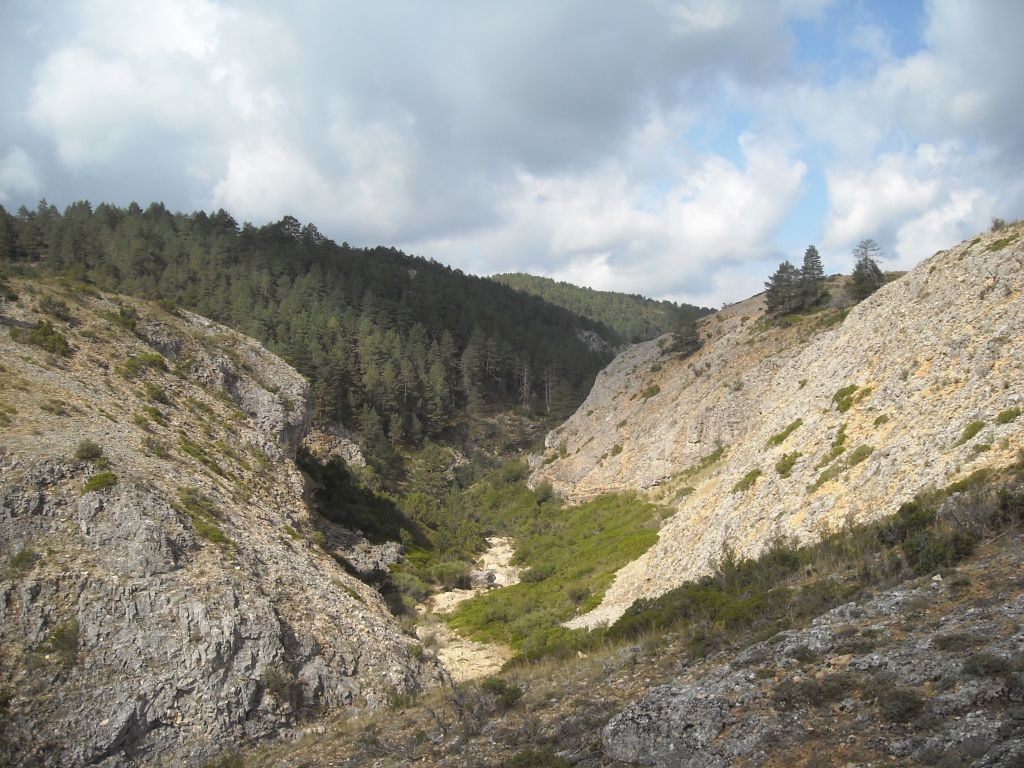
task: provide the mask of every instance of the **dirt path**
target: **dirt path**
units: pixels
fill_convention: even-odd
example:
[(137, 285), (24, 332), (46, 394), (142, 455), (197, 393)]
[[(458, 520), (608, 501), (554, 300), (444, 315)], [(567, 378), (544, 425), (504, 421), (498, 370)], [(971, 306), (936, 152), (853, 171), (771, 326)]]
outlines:
[(518, 583), (521, 568), (510, 564), (515, 552), (511, 540), (504, 537), (492, 537), (487, 540), (490, 546), (477, 561), (477, 568), (471, 572), (472, 588), (451, 590), (435, 594), (417, 608), (425, 617), (417, 629), (417, 635), (426, 646), (436, 648), (437, 655), (457, 683), (495, 674), (513, 654), (512, 649), (504, 645), (480, 643), (461, 637), (436, 615), (451, 612), (463, 601), (488, 591)]

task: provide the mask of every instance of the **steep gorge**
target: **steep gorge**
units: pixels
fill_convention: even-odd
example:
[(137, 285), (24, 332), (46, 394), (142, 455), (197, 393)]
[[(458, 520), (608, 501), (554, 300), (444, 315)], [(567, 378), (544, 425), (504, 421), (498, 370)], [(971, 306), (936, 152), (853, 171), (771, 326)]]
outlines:
[(610, 491), (639, 490), (677, 509), (661, 530), (658, 543), (640, 558), (620, 570), (600, 607), (569, 622), (575, 628), (611, 623), (636, 599), (656, 596), (709, 571), (726, 549), (742, 557), (755, 555), (780, 535), (809, 541), (850, 522), (881, 518), (926, 487), (943, 487), (978, 470), (1011, 462), (1021, 448), (1024, 421), (1013, 416), (1024, 403), (1024, 300), (1024, 239), (1018, 226), (987, 234), (939, 253), (845, 314), (834, 308), (779, 323), (766, 316), (762, 296), (735, 304), (701, 321), (702, 349), (681, 360), (665, 351), (666, 339), (631, 346), (600, 374), (588, 398), (565, 424), (547, 435), (545, 456), (534, 457), (532, 483), (550, 481), (558, 493), (577, 501)]

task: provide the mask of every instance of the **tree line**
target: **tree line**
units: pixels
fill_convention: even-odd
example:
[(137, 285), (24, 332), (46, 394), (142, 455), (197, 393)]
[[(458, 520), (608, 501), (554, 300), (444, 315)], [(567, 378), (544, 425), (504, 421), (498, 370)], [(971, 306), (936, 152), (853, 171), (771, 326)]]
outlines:
[[(825, 277), (822, 262), (816, 247), (812, 244), (805, 250), (802, 266), (798, 268), (787, 260), (783, 261), (765, 284), (766, 309), (772, 314), (786, 314), (808, 310), (818, 305), (825, 297)], [(856, 301), (862, 300), (878, 289), (884, 282), (884, 277), (878, 263), (881, 258), (881, 249), (873, 239), (864, 239), (854, 248), (855, 265), (846, 289), (850, 297)]]
[(168, 300), (251, 335), (288, 360), (314, 383), (315, 416), (322, 421), (341, 421), (357, 429), (369, 443), (416, 445), (464, 425), (464, 416), (519, 406), (534, 416), (566, 417), (580, 403), (611, 354), (590, 349), (582, 338), (584, 330), (612, 337), (608, 327), (509, 287), (386, 247), (357, 248), (325, 238), (312, 223), (303, 225), (290, 215), (263, 227), (237, 223), (227, 212), (172, 213), (159, 203), (143, 208), (76, 202), (61, 212), (43, 200), (34, 211), (22, 207), (14, 216), (0, 207), (0, 260), (14, 265), (35, 264), (37, 269), (110, 290), (153, 299)]
[(601, 323), (613, 330), (616, 334), (615, 343), (635, 343), (649, 340), (673, 331), (680, 326), (711, 313), (712, 309), (683, 303), (679, 304), (666, 300), (658, 301), (638, 295), (611, 291), (601, 291), (543, 277), (520, 273), (492, 274), (491, 279), (542, 298), (554, 304)]

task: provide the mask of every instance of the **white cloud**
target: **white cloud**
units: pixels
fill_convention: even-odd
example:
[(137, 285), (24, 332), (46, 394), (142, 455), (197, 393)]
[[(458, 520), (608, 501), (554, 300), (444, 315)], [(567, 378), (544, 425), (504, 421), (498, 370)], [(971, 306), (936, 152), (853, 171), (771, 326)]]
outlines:
[[(475, 272), (523, 269), (659, 296), (699, 296), (713, 303), (756, 288), (781, 254), (779, 239), (822, 242), (843, 265), (853, 242), (875, 236), (902, 266), (930, 253), (937, 239), (969, 234), (994, 214), (1013, 219), (1024, 205), (1024, 115), (1015, 104), (1024, 65), (1015, 31), (1024, 26), (1024, 3), (927, 1), (919, 45), (913, 52), (864, 6), (804, 0), (773, 4), (752, 0), (568, 0), (513, 8), (490, 4), (297, 3), (286, 12), (266, 0), (245, 6), (216, 0), (72, 1), (31, 32), (34, 69), (0, 118), (0, 146), (26, 147), (35, 162), (7, 158), (0, 193), (12, 198), (43, 193), (60, 203), (85, 197), (123, 202), (161, 197), (174, 208), (223, 207), (258, 224), (291, 213), (341, 241), (395, 244)], [(0, 58), (20, 28), (38, 16), (25, 10), (0, 31)], [(805, 187), (828, 195), (827, 208), (807, 204)], [(816, 45), (791, 55), (806, 34)]]
[(25, 150), (18, 146), (13, 146), (0, 160), (0, 203), (7, 203), (16, 197), (30, 196), (35, 197), (40, 193), (42, 185), (34, 164)]

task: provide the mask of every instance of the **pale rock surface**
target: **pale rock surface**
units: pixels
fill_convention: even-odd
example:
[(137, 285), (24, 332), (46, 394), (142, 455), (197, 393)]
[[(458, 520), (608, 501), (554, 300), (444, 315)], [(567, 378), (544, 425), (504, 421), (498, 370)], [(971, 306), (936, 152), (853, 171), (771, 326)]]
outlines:
[[(589, 396), (574, 415), (546, 438), (549, 464), (534, 456), (531, 483), (550, 480), (558, 493), (577, 502), (606, 492), (640, 490), (678, 510), (661, 528), (659, 541), (645, 555), (621, 569), (599, 608), (572, 621), (569, 626), (592, 627), (615, 621), (634, 600), (656, 596), (710, 571), (727, 546), (740, 557), (754, 556), (779, 535), (812, 540), (851, 521), (863, 521), (889, 514), (925, 487), (943, 487), (978, 469), (1012, 462), (1023, 444), (1024, 417), (1002, 425), (995, 419), (1003, 410), (1024, 406), (1024, 231), (1017, 225), (940, 252), (852, 309), (842, 322), (823, 329), (814, 323), (840, 319), (833, 308), (788, 329), (766, 325), (762, 296), (733, 305), (701, 321), (702, 349), (682, 361), (661, 352), (668, 339), (631, 346), (600, 373)], [(841, 426), (845, 426), (845, 452), (831, 465), (837, 476), (812, 489)], [(850, 410), (840, 413), (833, 395), (846, 386), (856, 386)], [(799, 452), (789, 477), (781, 477), (775, 465), (784, 454)], [(719, 448), (725, 448), (724, 458), (699, 472), (687, 471)], [(866, 459), (847, 467), (847, 458), (861, 445), (873, 450)], [(803, 421), (779, 446), (768, 441), (798, 419)], [(961, 443), (966, 425), (976, 420), (985, 423), (979, 434)], [(733, 491), (739, 481), (754, 470), (761, 472), (748, 490)]]
[[(309, 387), (299, 374), (250, 339), (189, 313), (170, 314), (146, 304), (118, 298), (140, 314), (135, 335), (108, 320), (117, 305), (99, 296), (66, 292), (75, 323), (54, 323), (76, 350), (65, 359), (11, 341), (7, 326), (34, 322), (33, 301), (5, 304), (0, 319), (0, 401), (8, 417), (0, 420), (0, 689), (11, 695), (0, 724), (2, 763), (21, 766), (80, 766), (199, 765), (229, 746), (290, 732), (300, 714), (376, 709), (395, 692), (417, 691), (446, 679), (443, 671), (391, 617), (376, 590), (351, 577), (311, 540), (318, 527), (304, 501), (304, 478), (291, 459), (310, 421)], [(205, 499), (211, 512), (205, 522), (220, 530), (223, 543), (204, 535), (181, 501), (182, 487)], [(117, 373), (124, 360), (156, 350), (167, 368), (148, 366), (135, 379)], [(83, 437), (100, 444), (107, 467), (73, 458)], [(85, 480), (103, 469), (117, 475), (115, 486), (83, 494)], [(62, 290), (35, 283), (18, 283), (19, 295)], [(143, 383), (161, 388), (167, 402), (151, 398)]]

